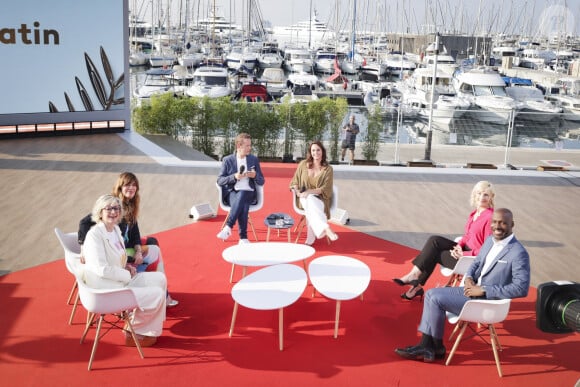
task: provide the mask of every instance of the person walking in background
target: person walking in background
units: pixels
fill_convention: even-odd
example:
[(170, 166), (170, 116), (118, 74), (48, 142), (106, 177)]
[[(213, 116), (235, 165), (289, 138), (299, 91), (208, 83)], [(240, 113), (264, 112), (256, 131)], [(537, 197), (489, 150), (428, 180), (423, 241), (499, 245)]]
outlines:
[(349, 149), (350, 151), (350, 162), (352, 163), (354, 160), (354, 154), (356, 139), (357, 135), (360, 131), (359, 125), (355, 122), (355, 116), (351, 114), (349, 121), (343, 128), (343, 140), (341, 146), (342, 150), (341, 156), (341, 160), (344, 161), (346, 150)]
[[(136, 267), (137, 272), (150, 271), (157, 271), (165, 273), (164, 263), (162, 257), (161, 251), (155, 238), (150, 237), (145, 239), (141, 237), (137, 219), (140, 211), (140, 205), (139, 182), (136, 176), (130, 172), (123, 172), (119, 176), (112, 190), (112, 194), (123, 202), (124, 212), (119, 223), (128, 257), (128, 262)], [(84, 243), (85, 235), (94, 224), (90, 214), (80, 221), (78, 234), (81, 247)], [(167, 307), (175, 307), (179, 302), (171, 297), (167, 292), (167, 299), (166, 303)]]
[(399, 286), (412, 285), (407, 292), (401, 294), (402, 298), (409, 300), (417, 296), (422, 296), (424, 292), (423, 287), (438, 263), (453, 270), (459, 258), (465, 255), (474, 256), (478, 254), (482, 245), (487, 237), (491, 234), (491, 221), (493, 212), (495, 195), (494, 189), (491, 183), (487, 181), (479, 181), (472, 189), (470, 197), (470, 204), (474, 209), (470, 214), (465, 225), (464, 236), (457, 242), (441, 236), (431, 236), (427, 241), (419, 254), (412, 262), (413, 266), (410, 272), (402, 277), (393, 279)]
[(301, 161), (298, 166), (290, 185), (290, 189), (294, 192), (298, 207), (304, 210), (307, 223), (307, 238), (305, 244), (312, 245), (316, 238), (321, 238), (327, 236), (329, 240), (334, 241), (338, 239), (338, 235), (332, 230), (328, 223), (330, 216), (330, 205), (332, 200), (333, 188), (333, 170), (326, 158), (326, 150), (320, 141), (316, 141), (309, 145), (307, 158)]
[(451, 287), (433, 288), (427, 292), (420, 324), (418, 329), (422, 334), (421, 341), (416, 345), (395, 349), (396, 353), (403, 358), (428, 362), (444, 358), (446, 350), (443, 344), (443, 336), (447, 311), (459, 315), (466, 302), (473, 298), (490, 299), (510, 299), (528, 296), (530, 281), (530, 264), (528, 252), (515, 237), (512, 232), (514, 224), (512, 212), (508, 209), (503, 208), (494, 210), (491, 226), (492, 236), (487, 238), (475, 260), (469, 268), (465, 276), (465, 285), (460, 287)]
[[(86, 264), (83, 271), (83, 279), (88, 286), (94, 288), (131, 288), (137, 300), (139, 307), (132, 312), (132, 324), (136, 333), (141, 346), (146, 347), (155, 344), (157, 337), (161, 335), (165, 318), (166, 296), (166, 278), (163, 272), (137, 272), (136, 267), (128, 263), (123, 237), (118, 225), (123, 215), (123, 206), (120, 198), (109, 194), (97, 198), (90, 216), (96, 225), (87, 232), (84, 242), (83, 249)], [(125, 346), (136, 346), (132, 336), (125, 331)]]
[(247, 229), (249, 208), (251, 204), (256, 204), (258, 199), (257, 196), (256, 185), (264, 185), (265, 179), (262, 173), (259, 161), (257, 157), (251, 154), (251, 136), (246, 133), (240, 133), (235, 140), (236, 150), (234, 154), (226, 156), (223, 160), (221, 170), (216, 183), (221, 187), (222, 195), (222, 201), (230, 206), (230, 212), (225, 226), (217, 235), (218, 239), (226, 240), (231, 236), (232, 230), (236, 222), (238, 223), (239, 239), (239, 243), (249, 243), (247, 236)]

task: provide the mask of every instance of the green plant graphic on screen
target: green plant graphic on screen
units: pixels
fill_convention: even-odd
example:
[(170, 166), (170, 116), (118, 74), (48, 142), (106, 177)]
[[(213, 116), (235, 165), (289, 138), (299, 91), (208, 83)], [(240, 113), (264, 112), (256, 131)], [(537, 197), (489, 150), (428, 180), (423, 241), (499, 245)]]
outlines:
[[(123, 90), (124, 82), (124, 73), (117, 79), (115, 79), (111, 65), (104, 49), (100, 46), (100, 55), (104, 77), (102, 77), (94, 63), (88, 54), (84, 52), (86, 67), (93, 90), (103, 110), (110, 110), (113, 105), (121, 105), (125, 103)], [(85, 111), (95, 111), (94, 105), (86, 88), (77, 75), (75, 79), (76, 86)], [(67, 92), (63, 92), (69, 112), (77, 111), (74, 106)], [(59, 110), (53, 102), (49, 100), (49, 112), (58, 112)], [(106, 83), (102, 80), (105, 79)], [(121, 95), (121, 97), (116, 96)]]

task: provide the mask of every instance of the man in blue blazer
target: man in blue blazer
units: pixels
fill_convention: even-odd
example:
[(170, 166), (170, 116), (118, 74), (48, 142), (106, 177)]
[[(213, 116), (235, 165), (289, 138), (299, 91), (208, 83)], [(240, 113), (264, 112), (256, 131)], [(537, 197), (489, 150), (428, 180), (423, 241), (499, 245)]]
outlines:
[(432, 362), (436, 359), (442, 359), (445, 355), (445, 348), (442, 342), (446, 317), (446, 310), (458, 315), (465, 303), (472, 298), (495, 299), (502, 299), (524, 297), (528, 294), (530, 279), (530, 267), (529, 256), (526, 250), (511, 232), (514, 225), (512, 212), (504, 208), (494, 210), (491, 227), (492, 235), (487, 238), (475, 260), (468, 270), (465, 276), (465, 283), (463, 287), (447, 287), (430, 289), (426, 294), (421, 321), (418, 329), (422, 334), (421, 342), (417, 345), (395, 349), (396, 353), (404, 358)]
[(238, 223), (240, 243), (249, 243), (247, 236), (247, 228), (249, 208), (251, 204), (257, 203), (257, 197), (256, 184), (263, 185), (265, 181), (258, 158), (251, 154), (251, 136), (246, 133), (241, 133), (235, 138), (236, 153), (225, 157), (222, 161), (222, 167), (219, 175), (217, 179), (217, 184), (221, 186), (223, 203), (230, 205), (231, 209), (225, 226), (216, 236), (224, 241), (230, 237), (232, 229), (237, 220)]

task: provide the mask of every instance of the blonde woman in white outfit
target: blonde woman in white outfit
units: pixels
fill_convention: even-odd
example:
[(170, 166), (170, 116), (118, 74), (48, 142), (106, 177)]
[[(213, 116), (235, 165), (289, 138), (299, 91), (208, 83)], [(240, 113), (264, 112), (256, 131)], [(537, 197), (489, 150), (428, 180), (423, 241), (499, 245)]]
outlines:
[[(142, 346), (152, 346), (162, 333), (166, 304), (166, 278), (163, 272), (145, 272), (137, 273), (133, 265), (127, 265), (127, 257), (122, 236), (118, 224), (121, 218), (123, 208), (120, 199), (111, 195), (103, 195), (97, 199), (92, 211), (92, 217), (96, 224), (89, 231), (86, 236), (83, 248), (85, 258), (84, 279), (87, 285), (94, 288), (119, 288), (126, 287), (131, 288), (135, 295), (139, 306), (134, 312), (132, 318), (133, 327)], [(126, 335), (125, 344), (130, 347), (135, 345), (131, 335)]]
[(332, 241), (338, 240), (338, 236), (331, 228), (328, 223), (330, 216), (330, 205), (332, 200), (333, 184), (333, 169), (328, 163), (326, 157), (326, 151), (321, 142), (317, 141), (310, 144), (306, 159), (300, 162), (289, 187), (295, 193), (298, 207), (304, 210), (308, 228), (307, 238), (305, 244), (312, 245), (317, 238), (322, 238), (326, 236)]

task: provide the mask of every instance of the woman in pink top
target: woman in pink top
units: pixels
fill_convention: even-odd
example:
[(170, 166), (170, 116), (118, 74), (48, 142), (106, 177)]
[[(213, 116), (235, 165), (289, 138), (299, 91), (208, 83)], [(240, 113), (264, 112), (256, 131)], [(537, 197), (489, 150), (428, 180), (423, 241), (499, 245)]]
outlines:
[(417, 296), (423, 297), (424, 292), (423, 287), (438, 263), (453, 270), (460, 256), (467, 255), (476, 256), (485, 240), (491, 233), (491, 219), (493, 214), (494, 200), (495, 195), (492, 184), (486, 181), (480, 181), (473, 188), (470, 199), (470, 203), (474, 209), (470, 214), (465, 226), (465, 232), (460, 241), (456, 242), (441, 236), (431, 236), (427, 241), (418, 256), (412, 261), (414, 266), (408, 274), (400, 278), (393, 279), (398, 285), (412, 285), (407, 292), (401, 294), (401, 298), (410, 300)]

